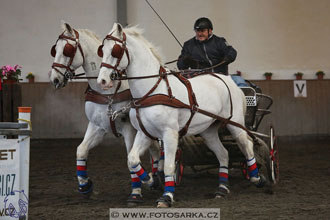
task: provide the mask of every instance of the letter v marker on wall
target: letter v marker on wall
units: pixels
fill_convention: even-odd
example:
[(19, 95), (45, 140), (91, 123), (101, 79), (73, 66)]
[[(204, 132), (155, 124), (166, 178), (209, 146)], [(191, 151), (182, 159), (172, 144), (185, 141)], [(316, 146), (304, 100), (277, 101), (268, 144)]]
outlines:
[(307, 85), (306, 80), (295, 80), (293, 81), (294, 85), (293, 84), (294, 88), (294, 97), (299, 98), (297, 97), (301, 97), (306, 98), (307, 96)]

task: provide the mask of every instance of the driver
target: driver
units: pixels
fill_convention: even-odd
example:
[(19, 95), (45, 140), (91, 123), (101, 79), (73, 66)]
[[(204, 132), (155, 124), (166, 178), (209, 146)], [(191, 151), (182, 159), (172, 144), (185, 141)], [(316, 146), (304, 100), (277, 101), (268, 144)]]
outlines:
[(213, 26), (210, 20), (206, 17), (202, 17), (197, 19), (194, 25), (195, 36), (189, 40), (185, 42), (178, 60), (177, 65), (180, 70), (191, 68), (194, 69), (201, 69), (213, 66), (218, 64), (221, 62), (225, 63), (214, 68), (210, 71), (224, 74), (228, 76), (228, 64), (232, 63), (236, 59), (237, 53), (235, 49), (230, 45), (228, 43), (223, 37), (219, 37), (213, 34)]

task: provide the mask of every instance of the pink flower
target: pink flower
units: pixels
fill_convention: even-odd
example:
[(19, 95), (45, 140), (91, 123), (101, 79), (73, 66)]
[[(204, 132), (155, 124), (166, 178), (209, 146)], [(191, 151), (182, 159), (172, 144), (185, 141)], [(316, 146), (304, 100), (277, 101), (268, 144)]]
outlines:
[(22, 67), (17, 64), (14, 66), (15, 71), (16, 70), (22, 68)]
[(15, 70), (12, 66), (8, 65), (7, 65), (6, 66), (7, 71), (12, 71), (10, 70), (15, 71)]
[(18, 65), (16, 65), (13, 67), (9, 65), (4, 65), (6, 66), (2, 66), (0, 70), (0, 76), (1, 80), (3, 78), (14, 78), (18, 80), (20, 75), (21, 75), (21, 69), (22, 67)]

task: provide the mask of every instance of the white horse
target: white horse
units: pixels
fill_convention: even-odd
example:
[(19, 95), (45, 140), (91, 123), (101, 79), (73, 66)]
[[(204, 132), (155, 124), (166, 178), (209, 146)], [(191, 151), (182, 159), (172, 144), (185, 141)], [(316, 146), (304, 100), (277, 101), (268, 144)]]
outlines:
[[(82, 29), (75, 30), (67, 23), (63, 23), (63, 32), (52, 49), (51, 53), (55, 58), (50, 76), (50, 80), (57, 89), (65, 86), (70, 78), (74, 77), (74, 70), (82, 66), (88, 79), (89, 88), (87, 91), (85, 106), (85, 112), (89, 122), (88, 127), (82, 142), (77, 148), (77, 173), (79, 185), (79, 193), (88, 194), (93, 190), (92, 182), (87, 174), (87, 160), (89, 151), (96, 146), (101, 143), (105, 134), (111, 131), (108, 113), (108, 98), (115, 93), (115, 88), (105, 91), (95, 82), (100, 68), (101, 58), (97, 56), (97, 49), (101, 43), (98, 37), (90, 31)], [(128, 113), (124, 114), (120, 114), (115, 121), (115, 130), (123, 136), (126, 147), (127, 153), (131, 150), (136, 131), (132, 126), (128, 118)], [(130, 101), (130, 97), (127, 97), (128, 87), (128, 82), (122, 82), (117, 94), (113, 99), (118, 101), (112, 104), (113, 111), (121, 109)], [(132, 192), (128, 199), (128, 203), (137, 203), (142, 202), (141, 183), (131, 168)], [(155, 147), (150, 152), (153, 158), (155, 169), (160, 156), (158, 149)], [(124, 99), (120, 100), (119, 94), (123, 94)]]
[[(218, 74), (198, 76), (189, 80), (197, 102), (192, 102), (193, 96), (188, 94), (188, 90), (178, 75), (164, 71), (160, 58), (151, 44), (142, 37), (141, 30), (133, 27), (123, 29), (121, 25), (116, 22), (104, 41), (103, 54), (104, 54), (97, 82), (104, 87), (115, 87), (117, 82), (112, 79), (128, 79), (129, 86), (134, 99), (135, 109), (130, 109), (130, 118), (133, 125), (138, 131), (134, 141), (133, 147), (128, 156), (128, 163), (135, 171), (143, 182), (149, 180), (140, 164), (139, 156), (148, 148), (153, 137), (163, 140), (165, 156), (165, 186), (164, 193), (158, 201), (157, 207), (168, 207), (174, 202), (174, 181), (175, 159), (179, 135), (179, 131), (187, 125), (189, 125), (186, 136), (199, 134), (204, 138), (207, 145), (215, 154), (220, 163), (219, 174), (219, 186), (216, 194), (219, 198), (229, 193), (228, 178), (228, 153), (218, 137), (218, 130), (220, 122), (211, 117), (201, 114), (201, 110), (226, 118), (232, 115), (230, 120), (244, 126), (244, 116), (246, 107), (244, 94), (228, 76)], [(253, 150), (253, 144), (246, 131), (240, 127), (226, 124), (233, 137), (236, 141), (247, 160), (249, 168), (250, 181), (260, 186), (264, 183), (258, 172)], [(189, 124), (187, 122), (193, 113), (196, 113)], [(230, 103), (232, 98), (232, 109)]]

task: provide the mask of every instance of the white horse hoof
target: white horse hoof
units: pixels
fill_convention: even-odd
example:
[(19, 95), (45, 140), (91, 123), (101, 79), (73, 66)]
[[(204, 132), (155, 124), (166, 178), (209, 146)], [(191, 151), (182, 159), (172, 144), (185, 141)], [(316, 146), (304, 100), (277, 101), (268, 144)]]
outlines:
[(217, 192), (215, 194), (215, 198), (218, 199), (225, 198), (230, 192), (230, 191), (227, 186), (223, 185), (224, 184), (220, 184), (220, 185)]
[(216, 194), (215, 199), (221, 199), (226, 197), (221, 195), (217, 195)]
[(157, 207), (158, 208), (169, 208), (170, 207), (168, 203), (164, 202), (158, 202)]
[(157, 208), (166, 208), (171, 207), (171, 206), (173, 202), (172, 196), (171, 198), (169, 195), (163, 195), (161, 198), (156, 201), (157, 203)]

